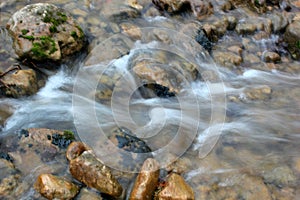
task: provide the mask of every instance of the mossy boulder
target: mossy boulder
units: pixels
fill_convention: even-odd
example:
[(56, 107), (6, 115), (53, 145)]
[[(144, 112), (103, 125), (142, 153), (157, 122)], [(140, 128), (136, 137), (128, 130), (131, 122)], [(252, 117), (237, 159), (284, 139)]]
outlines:
[(38, 3), (26, 6), (15, 13), (13, 15), (8, 22), (6, 27), (13, 39), (13, 46), (17, 55), (22, 59), (25, 58), (40, 61), (48, 60), (53, 61), (60, 61), (69, 55), (82, 49), (85, 43), (85, 35), (80, 27), (69, 13), (62, 9), (54, 5), (46, 3)]

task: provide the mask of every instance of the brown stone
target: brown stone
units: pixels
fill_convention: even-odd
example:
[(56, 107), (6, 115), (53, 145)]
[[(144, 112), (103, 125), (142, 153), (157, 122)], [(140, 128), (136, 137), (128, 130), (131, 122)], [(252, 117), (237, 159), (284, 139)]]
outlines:
[(142, 167), (140, 172), (137, 177), (134, 185), (129, 199), (132, 200), (151, 200), (154, 192), (158, 184), (159, 172), (159, 165), (157, 161), (151, 158), (148, 158), (144, 163)]
[(281, 59), (280, 55), (274, 52), (267, 52), (263, 53), (263, 58), (265, 62), (273, 62), (275, 63), (281, 61)]
[(72, 161), (70, 160), (74, 159), (80, 155), (85, 151), (91, 149), (88, 146), (81, 142), (75, 141), (71, 143), (68, 147), (66, 152), (66, 156), (69, 161)]
[(112, 174), (110, 169), (106, 166), (98, 159), (96, 157), (91, 151), (84, 151), (81, 155), (74, 159), (70, 161), (69, 170), (73, 177), (82, 182), (88, 186), (96, 189), (103, 193), (110, 195), (114, 197), (119, 197), (122, 193), (122, 187), (115, 178)]
[(167, 185), (159, 192), (158, 196), (158, 200), (193, 200), (195, 199), (193, 190), (192, 189), (185, 181), (180, 175), (173, 173), (167, 178)]
[(216, 62), (221, 65), (228, 67), (230, 67), (237, 66), (241, 64), (243, 60), (241, 56), (231, 52), (215, 51), (214, 53), (213, 51), (213, 56)]
[(37, 179), (34, 186), (37, 191), (43, 196), (49, 199), (60, 199), (64, 200), (73, 199), (73, 197), (75, 197), (79, 190), (79, 187), (76, 185), (60, 177), (57, 177), (53, 175), (49, 174), (41, 174)]
[(17, 98), (19, 97), (32, 95), (36, 93), (38, 90), (38, 86), (36, 74), (32, 69), (27, 69), (29, 70), (17, 70), (16, 72), (9, 74), (5, 75), (2, 79), (3, 83), (8, 87), (2, 87), (1, 89), (6, 96)]

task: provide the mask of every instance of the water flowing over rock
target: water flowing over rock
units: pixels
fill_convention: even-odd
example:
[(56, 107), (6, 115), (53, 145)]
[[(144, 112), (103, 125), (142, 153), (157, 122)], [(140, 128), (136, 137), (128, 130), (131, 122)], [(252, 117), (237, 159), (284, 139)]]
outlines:
[(155, 190), (158, 184), (159, 172), (159, 165), (155, 159), (149, 158), (144, 163), (142, 167), (140, 172), (137, 177), (134, 185), (129, 199), (132, 200), (149, 200), (153, 199), (154, 190)]
[(115, 178), (112, 174), (109, 168), (104, 165), (91, 151), (84, 151), (81, 155), (74, 159), (70, 161), (70, 172), (74, 178), (82, 182), (88, 186), (96, 189), (103, 193), (107, 194), (114, 197), (119, 197), (122, 193), (122, 187)]
[(55, 61), (60, 61), (67, 56), (79, 51), (84, 45), (85, 36), (82, 30), (72, 17), (64, 10), (54, 5), (46, 3), (38, 3), (25, 6), (25, 7), (15, 13), (11, 18), (7, 24), (7, 28), (12, 36), (16, 53), (21, 58), (25, 58), (40, 61), (48, 60)]
[(49, 199), (56, 199), (69, 200), (74, 198), (79, 191), (79, 187), (76, 185), (60, 177), (55, 176), (50, 174), (41, 174), (37, 179), (37, 180), (35, 184), (35, 189), (40, 192), (43, 196)]
[(10, 97), (18, 98), (24, 96), (29, 96), (36, 93), (38, 89), (38, 82), (36, 74), (32, 69), (27, 69), (29, 70), (18, 70), (13, 73), (6, 74), (2, 79), (2, 82), (5, 84), (0, 89), (2, 95), (4, 95)]
[(172, 174), (168, 176), (166, 181), (166, 185), (158, 194), (157, 199), (160, 200), (193, 200), (195, 199), (193, 190), (192, 189), (185, 181), (180, 175), (173, 173)]

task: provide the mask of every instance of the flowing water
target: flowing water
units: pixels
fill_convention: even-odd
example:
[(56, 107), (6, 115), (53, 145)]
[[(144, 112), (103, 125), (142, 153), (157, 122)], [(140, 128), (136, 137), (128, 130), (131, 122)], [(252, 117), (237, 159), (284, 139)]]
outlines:
[[(144, 19), (135, 23), (139, 24), (144, 23), (142, 31), (145, 35), (153, 30), (162, 30), (172, 42), (168, 45), (155, 42), (152, 37), (133, 43), (128, 54), (105, 62), (100, 62), (87, 67), (84, 66), (84, 58), (77, 59), (76, 63), (62, 65), (59, 70), (48, 77), (46, 85), (34, 96), (18, 99), (1, 98), (1, 112), (6, 113), (6, 119), (1, 131), (1, 136), (9, 136), (21, 129), (35, 127), (75, 131), (82, 140), (94, 148), (100, 157), (112, 168), (119, 169), (114, 160), (106, 150), (97, 146), (106, 138), (104, 132), (117, 125), (128, 128), (152, 148), (154, 157), (165, 167), (174, 161), (173, 166), (175, 171), (182, 174), (187, 182), (193, 187), (197, 199), (219, 199), (232, 195), (238, 199), (252, 199), (245, 192), (261, 193), (260, 189), (254, 190), (251, 184), (258, 185), (265, 183), (273, 196), (286, 196), (290, 199), (300, 198), (300, 153), (300, 88), (300, 74), (273, 70), (264, 71), (253, 68), (245, 69), (238, 73), (230, 69), (217, 65), (209, 55), (191, 38), (185, 38), (173, 29), (165, 32), (164, 25), (168, 25), (168, 20), (162, 17)], [(168, 69), (171, 61), (185, 62), (195, 65), (202, 78), (192, 81), (185, 77), (180, 91), (176, 96), (167, 98), (158, 97), (145, 98), (140, 89), (141, 84), (132, 75), (131, 65), (136, 55), (149, 59), (161, 61), (160, 55), (164, 56), (165, 63), (160, 63), (162, 68)], [(64, 1), (61, 6), (74, 13), (80, 24), (82, 19), (95, 19), (101, 6), (110, 5), (111, 1)], [(95, 96), (100, 78), (105, 73), (119, 74), (123, 78), (119, 78), (110, 101), (98, 101)], [(36, 1), (12, 1), (12, 3), (1, 3), (1, 27), (3, 28), (8, 16), (24, 5)], [(2, 28), (1, 41), (7, 48), (1, 47), (1, 68), (11, 64), (16, 60), (6, 59), (7, 53), (2, 50), (5, 49), (12, 54), (7, 34)], [(255, 41), (257, 50), (263, 52), (274, 46), (278, 38), (274, 35), (271, 39)], [(99, 30), (91, 23), (81, 24), (87, 32), (89, 30), (93, 33), (90, 39), (92, 47), (97, 36), (93, 31)], [(35, 192), (30, 189), (19, 198), (28, 199), (33, 198)], [(33, 169), (26, 172), (24, 181), (33, 182), (33, 180), (28, 181), (31, 173), (36, 173)], [(57, 4), (61, 1), (46, 1)], [(84, 14), (80, 13), (76, 8), (80, 8)], [(115, 34), (113, 30), (107, 37)], [(259, 177), (253, 181), (252, 177)], [(159, 23), (159, 27), (154, 28)]]

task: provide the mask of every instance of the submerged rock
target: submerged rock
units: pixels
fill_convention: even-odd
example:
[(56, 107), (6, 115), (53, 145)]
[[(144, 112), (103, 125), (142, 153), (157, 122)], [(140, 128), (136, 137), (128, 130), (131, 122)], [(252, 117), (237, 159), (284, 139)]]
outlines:
[(159, 165), (157, 161), (151, 158), (148, 158), (144, 163), (140, 172), (137, 177), (134, 185), (129, 199), (132, 200), (149, 200), (153, 199), (154, 190), (155, 190), (158, 184), (159, 172)]
[(158, 8), (158, 9), (169, 12), (170, 13), (177, 13), (183, 11), (189, 10), (190, 9), (197, 18), (200, 19), (204, 18), (213, 13), (213, 6), (210, 1), (196, 0), (152, 0), (152, 1)]
[(74, 198), (79, 191), (79, 187), (76, 185), (60, 177), (55, 176), (50, 174), (41, 174), (37, 179), (34, 186), (37, 191), (42, 195), (48, 199), (54, 199), (69, 200)]
[[(109, 140), (99, 145), (102, 148), (107, 148), (111, 150), (110, 151), (113, 158), (113, 162), (118, 166), (124, 171), (133, 172), (139, 172), (144, 162), (147, 158), (152, 157), (152, 151), (148, 145), (142, 140), (134, 135), (130, 130), (123, 127), (117, 127), (110, 130), (107, 136)], [(112, 146), (110, 144), (117, 148), (110, 149)]]
[(6, 199), (6, 197), (10, 195), (18, 186), (19, 184), (19, 180), (21, 176), (19, 172), (11, 162), (6, 159), (2, 159), (1, 157), (0, 162), (0, 172), (1, 170), (0, 177), (0, 198), (2, 199)]
[(81, 182), (92, 188), (96, 189), (103, 193), (107, 194), (114, 197), (118, 197), (122, 194), (123, 188), (112, 174), (110, 169), (106, 166), (90, 151), (84, 151), (81, 155), (76, 158), (71, 160), (69, 169), (72, 176)]
[(166, 186), (158, 193), (157, 198), (159, 200), (193, 200), (195, 199), (193, 190), (192, 189), (185, 181), (180, 175), (173, 173), (172, 174), (168, 176), (166, 182)]
[(27, 69), (29, 70), (18, 70), (13, 73), (6, 74), (2, 79), (3, 84), (0, 89), (2, 95), (9, 97), (19, 98), (19, 97), (32, 95), (36, 93), (38, 90), (38, 82), (36, 74), (32, 69)]
[(28, 5), (16, 12), (7, 23), (7, 28), (13, 40), (13, 43), (16, 54), (21, 58), (25, 58), (40, 61), (47, 60), (56, 61), (60, 61), (67, 56), (79, 51), (84, 46), (85, 38), (83, 31), (71, 16), (71, 15), (64, 10), (48, 3), (38, 3), (34, 4)]

